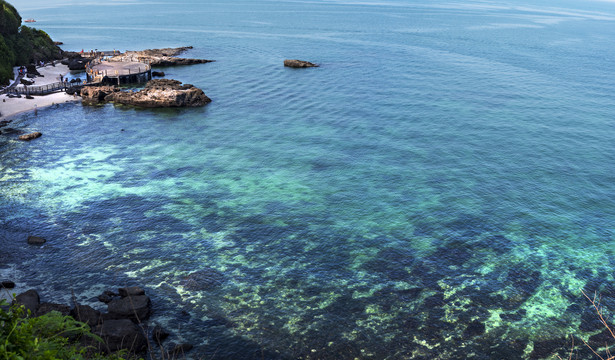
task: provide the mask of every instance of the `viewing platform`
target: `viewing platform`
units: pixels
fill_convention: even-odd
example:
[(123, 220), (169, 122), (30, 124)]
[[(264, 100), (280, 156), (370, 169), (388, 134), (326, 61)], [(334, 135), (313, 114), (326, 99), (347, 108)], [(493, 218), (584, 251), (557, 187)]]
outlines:
[(116, 85), (138, 83), (143, 83), (151, 80), (151, 67), (149, 63), (144, 61), (114, 61), (95, 59), (89, 63), (86, 67), (87, 83), (118, 84)]

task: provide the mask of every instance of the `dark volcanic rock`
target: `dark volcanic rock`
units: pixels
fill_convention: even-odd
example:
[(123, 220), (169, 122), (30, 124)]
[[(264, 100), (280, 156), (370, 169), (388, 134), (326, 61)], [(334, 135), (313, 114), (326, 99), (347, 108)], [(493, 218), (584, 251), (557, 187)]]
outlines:
[(164, 79), (156, 79), (148, 82), (144, 89), (136, 93), (130, 92), (114, 92), (106, 96), (104, 100), (127, 105), (152, 108), (167, 107), (191, 107), (204, 106), (211, 101), (202, 90), (191, 85), (187, 84), (182, 85), (182, 83), (176, 80)]
[[(46, 241), (46, 239), (40, 237), (34, 236), (29, 236), (27, 240), (28, 244), (35, 245), (41, 245), (45, 243)], [(20, 137), (21, 139), (21, 136)]]
[(141, 329), (131, 321), (127, 319), (122, 319), (118, 320), (106, 320), (103, 324), (96, 326), (93, 332), (102, 338), (105, 344), (97, 344), (98, 350), (106, 352), (112, 352), (124, 349), (134, 353), (139, 353), (145, 351), (147, 347), (147, 340)]
[(192, 350), (193, 346), (192, 344), (186, 343), (182, 343), (180, 344), (174, 345), (170, 353), (172, 355), (176, 357), (178, 356), (182, 358), (184, 354), (189, 351)]
[(157, 344), (160, 345), (170, 334), (164, 329), (159, 325), (157, 325), (153, 328), (152, 333), (152, 337)]
[(137, 296), (131, 296), (119, 299), (114, 299), (107, 304), (109, 314), (113, 317), (119, 319), (125, 318), (132, 319), (136, 321), (144, 321), (149, 317), (150, 311), (150, 305), (151, 303), (149, 297), (142, 295)]
[[(19, 138), (20, 140), (29, 141), (37, 138), (42, 136), (42, 133), (38, 132), (34, 132), (32, 133), (19, 136)], [(28, 240), (29, 242), (30, 244), (30, 240)]]
[(24, 78), (20, 79), (20, 81), (21, 84), (29, 86), (34, 84), (34, 81), (30, 81)]
[(32, 314), (36, 314), (37, 311), (40, 304), (40, 298), (36, 290), (31, 289), (21, 294), (17, 295), (15, 299), (15, 303), (22, 305), (28, 310), (30, 310)]
[(16, 284), (13, 281), (7, 280), (3, 281), (2, 281), (0, 285), (1, 288), (9, 289), (13, 289), (14, 288)]
[(152, 71), (151, 75), (155, 77), (164, 77), (166, 73), (157, 71)]
[(70, 312), (70, 315), (77, 320), (86, 323), (93, 328), (100, 324), (101, 316), (100, 312), (87, 305), (81, 305), (77, 304)]
[(140, 287), (136, 286), (132, 287), (119, 288), (118, 291), (120, 296), (123, 297), (132, 296), (145, 295), (145, 291)]
[(70, 307), (66, 305), (62, 304), (49, 303), (45, 302), (39, 305), (38, 310), (37, 308), (36, 316), (41, 316), (46, 314), (52, 311), (56, 311), (60, 313), (65, 316), (68, 316), (70, 313)]
[(464, 332), (464, 338), (470, 338), (481, 335), (485, 333), (485, 324), (479, 321), (474, 321), (469, 324)]
[(284, 66), (294, 68), (303, 68), (314, 67), (318, 67), (319, 65), (306, 61), (294, 59), (286, 59), (288, 60), (284, 60)]

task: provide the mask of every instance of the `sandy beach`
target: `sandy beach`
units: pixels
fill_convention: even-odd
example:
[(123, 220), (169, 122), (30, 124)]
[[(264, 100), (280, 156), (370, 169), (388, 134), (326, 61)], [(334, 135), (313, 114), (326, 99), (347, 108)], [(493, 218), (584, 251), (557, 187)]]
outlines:
[[(51, 94), (42, 96), (33, 96), (35, 99), (17, 98), (10, 98), (6, 95), (0, 96), (0, 120), (6, 120), (11, 118), (18, 114), (56, 104), (70, 102), (79, 100), (80, 98), (61, 92)], [(55, 66), (49, 65), (37, 69), (43, 77), (35, 77), (35, 85), (45, 85), (60, 81), (60, 75), (64, 76), (70, 72), (66, 65), (56, 64)], [(17, 87), (24, 87), (21, 84)]]

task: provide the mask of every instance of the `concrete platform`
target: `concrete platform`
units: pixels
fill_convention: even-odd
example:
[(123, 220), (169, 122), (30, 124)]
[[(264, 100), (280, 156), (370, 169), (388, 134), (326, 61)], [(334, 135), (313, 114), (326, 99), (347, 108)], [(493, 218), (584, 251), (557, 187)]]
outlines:
[(151, 68), (149, 64), (143, 62), (131, 61), (124, 61), (120, 62), (114, 61), (104, 61), (94, 60), (86, 69), (88, 78), (88, 82), (105, 82), (105, 77), (107, 82), (111, 83), (124, 84), (145, 82), (151, 79)]

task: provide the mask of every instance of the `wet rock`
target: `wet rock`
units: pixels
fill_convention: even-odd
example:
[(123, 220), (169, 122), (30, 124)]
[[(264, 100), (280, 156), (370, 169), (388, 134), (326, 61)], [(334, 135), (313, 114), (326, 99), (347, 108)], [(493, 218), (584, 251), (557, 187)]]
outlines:
[(87, 324), (93, 328), (98, 325), (101, 321), (101, 316), (100, 311), (96, 310), (91, 307), (87, 305), (81, 305), (77, 304), (70, 312), (70, 315), (77, 320), (83, 322)]
[(103, 99), (116, 103), (150, 108), (173, 107), (196, 107), (203, 106), (212, 101), (206, 96), (202, 90), (189, 84), (182, 85), (180, 81), (168, 79), (156, 79), (148, 82), (143, 90), (136, 92), (112, 92)]
[(44, 302), (40, 304), (37, 310), (36, 315), (37, 316), (41, 316), (48, 313), (52, 311), (56, 311), (60, 313), (65, 316), (71, 315), (70, 314), (70, 307), (66, 305), (62, 304), (57, 304)]
[(485, 333), (485, 324), (479, 321), (474, 321), (469, 324), (468, 325), (463, 334), (463, 337), (467, 339), (470, 338), (482, 335)]
[(195, 272), (191, 273), (182, 280), (181, 285), (189, 290), (193, 290), (197, 291), (204, 290), (221, 285), (224, 279), (223, 274), (216, 270), (212, 268), (206, 268)]
[(22, 305), (27, 309), (25, 310), (30, 310), (31, 314), (36, 314), (37, 311), (40, 304), (40, 299), (39, 295), (36, 290), (32, 289), (21, 294), (17, 295), (15, 299), (15, 303)]
[(119, 299), (114, 299), (107, 304), (109, 314), (116, 319), (128, 318), (138, 322), (146, 320), (149, 317), (151, 304), (149, 297), (144, 295), (140, 295), (138, 296), (131, 296)]
[(118, 288), (118, 292), (121, 297), (134, 296), (145, 295), (145, 291), (140, 287), (136, 286), (132, 287)]
[(8, 123), (9, 125), (11, 121), (7, 120), (3, 120), (1, 121), (0, 122), (0, 127), (4, 127), (8, 125)]
[(37, 138), (42, 136), (42, 133), (38, 132), (34, 132), (32, 133), (19, 136), (19, 140), (29, 141)]
[(152, 71), (151, 75), (154, 77), (164, 77), (165, 75), (165, 73), (161, 71)]
[(105, 292), (97, 297), (97, 298), (100, 302), (107, 303), (111, 302), (113, 300), (113, 296), (108, 294)]
[(147, 340), (141, 329), (131, 321), (127, 319), (122, 319), (118, 320), (108, 320), (94, 328), (93, 332), (104, 340), (104, 344), (98, 344), (97, 346), (99, 351), (112, 352), (125, 349), (133, 353), (139, 353), (145, 351), (147, 347)]
[(183, 357), (184, 354), (189, 351), (193, 349), (193, 345), (188, 343), (181, 343), (173, 346), (171, 352), (169, 353), (173, 356), (176, 356)]
[(318, 67), (319, 65), (306, 61), (294, 59), (287, 59), (285, 60), (284, 61), (284, 67), (299, 68)]
[(15, 288), (16, 284), (13, 281), (7, 280), (3, 281), (2, 281), (0, 285), (1, 288), (10, 289), (11, 289)]
[(159, 345), (171, 334), (169, 333), (159, 325), (157, 325), (153, 328), (152, 333), (152, 337), (155, 342)]

